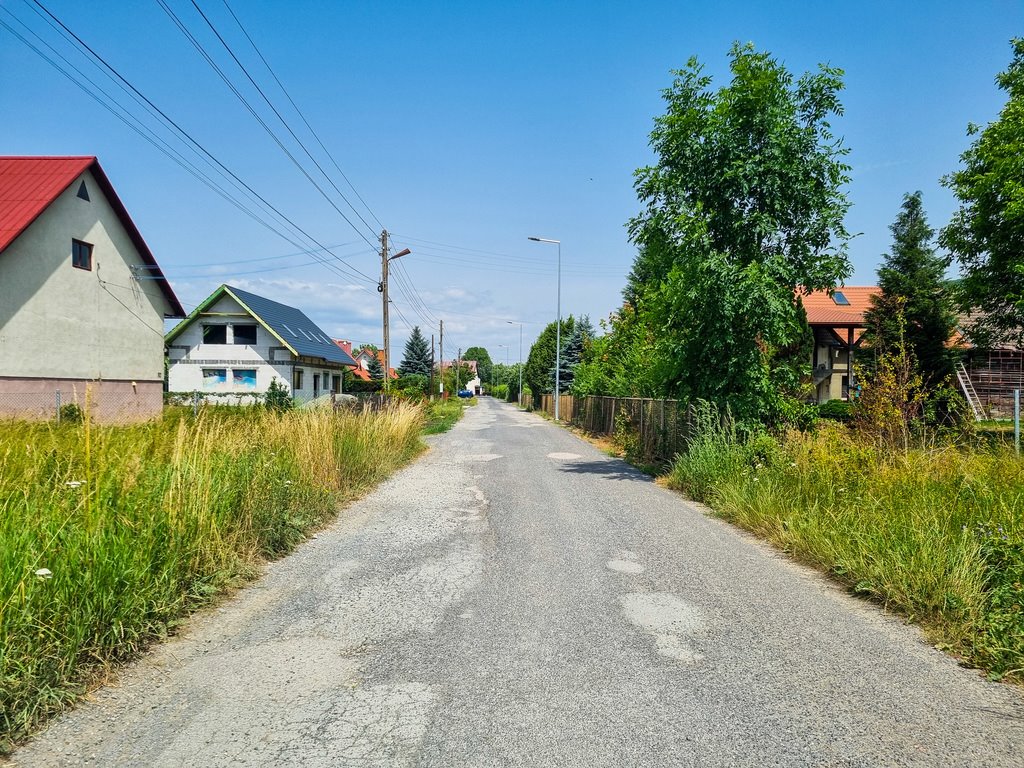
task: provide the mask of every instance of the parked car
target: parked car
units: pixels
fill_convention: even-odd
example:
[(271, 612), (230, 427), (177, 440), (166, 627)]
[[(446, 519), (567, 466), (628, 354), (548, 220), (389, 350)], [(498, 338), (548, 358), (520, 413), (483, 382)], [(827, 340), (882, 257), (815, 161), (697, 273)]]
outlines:
[(471, 398), (474, 396), (472, 391), (466, 389), (458, 390), (457, 396), (461, 398)]

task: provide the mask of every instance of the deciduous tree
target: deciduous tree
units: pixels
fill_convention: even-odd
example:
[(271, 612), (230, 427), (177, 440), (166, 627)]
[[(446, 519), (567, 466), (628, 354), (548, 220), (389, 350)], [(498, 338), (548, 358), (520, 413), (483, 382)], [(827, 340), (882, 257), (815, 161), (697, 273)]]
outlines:
[(639, 250), (624, 297), (650, 323), (655, 347), (650, 363), (663, 393), (707, 400), (731, 407), (741, 417), (772, 421), (782, 417), (800, 362), (791, 352), (808, 334), (794, 297), (798, 291), (830, 288), (850, 274), (844, 218), (849, 204), (841, 188), (848, 182), (847, 150), (832, 132), (830, 120), (841, 113), (842, 71), (826, 64), (796, 80), (775, 58), (748, 45), (731, 48), (731, 83), (715, 91), (697, 60), (692, 58), (664, 94), (668, 111), (656, 119), (651, 141), (658, 163), (637, 171), (636, 190), (645, 210), (628, 224), (631, 237)]
[(959, 262), (964, 275), (959, 287), (961, 305), (966, 310), (981, 312), (973, 330), (973, 339), (983, 345), (1001, 340), (1024, 342), (1024, 169), (1024, 38), (1011, 40), (1013, 58), (1008, 68), (996, 77), (997, 85), (1007, 93), (1007, 100), (998, 118), (983, 129), (973, 123), (968, 126), (968, 135), (975, 136), (974, 142), (961, 158), (964, 167), (942, 180), (960, 200), (960, 207), (940, 236), (940, 244), (949, 249)]

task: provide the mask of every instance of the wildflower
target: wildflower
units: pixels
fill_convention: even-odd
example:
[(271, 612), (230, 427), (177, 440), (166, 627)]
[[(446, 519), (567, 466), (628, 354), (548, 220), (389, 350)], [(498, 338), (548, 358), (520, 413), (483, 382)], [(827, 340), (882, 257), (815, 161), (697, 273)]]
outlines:
[(797, 466), (796, 462), (791, 462), (789, 466), (792, 468), (794, 468)]
[(73, 481), (68, 481), (65, 485), (70, 488), (76, 489), (83, 485), (83, 481), (71, 480)]
[(43, 580), (50, 579), (53, 574), (49, 569), (45, 568), (40, 568), (35, 571), (34, 575)]

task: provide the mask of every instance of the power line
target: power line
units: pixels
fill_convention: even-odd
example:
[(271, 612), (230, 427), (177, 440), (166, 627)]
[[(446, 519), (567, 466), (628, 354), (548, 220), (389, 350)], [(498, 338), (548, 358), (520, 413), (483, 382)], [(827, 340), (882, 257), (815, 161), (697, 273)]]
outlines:
[[(261, 127), (265, 130), (289, 160), (306, 178), (328, 203), (356, 233), (373, 248), (374, 244), (344, 213), (285, 145), (277, 134), (258, 113), (249, 101), (234, 84), (188, 27), (169, 6), (165, 0), (157, 0), (158, 4), (177, 27)], [(210, 26), (234, 59), (234, 55), (212, 25)], [(262, 91), (256, 86), (258, 91), (263, 95)], [(284, 122), (278, 113), (274, 110), (280, 119)], [(286, 128), (291, 132), (286, 123)]]
[(385, 226), (368, 205), (344, 172), (332, 154), (322, 141), (273, 69), (226, 0), (222, 0), (224, 5), (249, 43), (285, 96), (318, 144), (330, 160), (333, 165), (365, 208), (382, 230)]
[[(111, 75), (126, 86), (158, 114), (165, 125), (171, 126), (181, 139), (203, 154), (206, 158), (248, 191), (251, 196), (276, 215), (281, 221), (285, 222), (296, 232), (328, 253), (348, 270), (370, 283), (374, 282), (370, 277), (353, 266), (344, 262), (326, 247), (253, 189), (156, 105), (46, 7), (38, 0), (31, 0), (82, 49), (87, 52)], [(304, 246), (265, 222), (260, 222), (299, 249)], [(64, 72), (64, 74), (74, 81), (73, 77)]]

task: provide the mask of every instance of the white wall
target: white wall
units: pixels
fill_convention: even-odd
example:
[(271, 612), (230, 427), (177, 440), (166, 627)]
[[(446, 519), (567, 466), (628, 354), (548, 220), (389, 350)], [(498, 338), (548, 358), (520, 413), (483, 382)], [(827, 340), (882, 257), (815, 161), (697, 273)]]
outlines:
[[(0, 376), (153, 381), (163, 379), (163, 323), (170, 306), (155, 281), (135, 279), (129, 265), (143, 266), (142, 258), (90, 172), (86, 171), (0, 255)], [(93, 244), (93, 270), (74, 269), (71, 260), (72, 238)], [(82, 178), (87, 186), (90, 202), (76, 197)]]
[[(168, 345), (169, 366), (168, 389), (172, 392), (265, 392), (275, 378), (279, 379), (290, 392), (292, 383), (292, 354), (232, 298), (225, 295), (198, 317)], [(256, 345), (234, 344), (233, 327), (235, 323), (251, 325), (256, 324)], [(227, 344), (208, 344), (203, 342), (203, 325), (227, 325)], [(233, 373), (234, 369), (256, 370), (256, 387), (252, 389), (234, 386)], [(226, 370), (227, 383), (223, 386), (211, 388), (204, 385), (203, 368)]]

